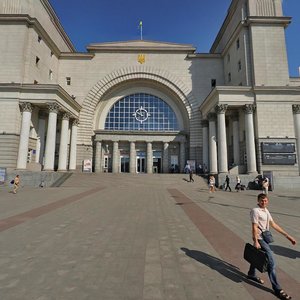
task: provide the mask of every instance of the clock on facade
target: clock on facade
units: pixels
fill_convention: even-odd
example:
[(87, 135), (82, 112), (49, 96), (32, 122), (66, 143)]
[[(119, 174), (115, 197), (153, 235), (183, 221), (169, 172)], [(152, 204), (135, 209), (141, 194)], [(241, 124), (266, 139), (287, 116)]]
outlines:
[(137, 109), (133, 115), (137, 121), (139, 121), (141, 123), (145, 122), (148, 118), (150, 115), (146, 109), (141, 106), (141, 107)]

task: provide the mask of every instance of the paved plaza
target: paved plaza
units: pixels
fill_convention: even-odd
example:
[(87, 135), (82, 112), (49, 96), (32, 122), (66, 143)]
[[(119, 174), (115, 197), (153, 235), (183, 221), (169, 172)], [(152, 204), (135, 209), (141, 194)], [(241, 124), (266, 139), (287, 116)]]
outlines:
[[(174, 175), (84, 174), (73, 175), (59, 188), (39, 188), (21, 187), (17, 195), (10, 193), (10, 187), (0, 187), (0, 300), (131, 300), (158, 299), (162, 300), (231, 299), (274, 299), (266, 273), (261, 276), (267, 282), (263, 286), (250, 282), (245, 276), (249, 264), (243, 260), (243, 250), (245, 242), (251, 242), (251, 229), (248, 210), (256, 205), (257, 191), (228, 192), (220, 191), (210, 194), (203, 179), (195, 175), (195, 183), (187, 183), (187, 175), (179, 174)], [(296, 299), (300, 299), (300, 198), (299, 193), (270, 192), (270, 210), (275, 220), (299, 242), (294, 247), (281, 235), (274, 233), (275, 241), (272, 245), (278, 264), (278, 275), (283, 288)]]

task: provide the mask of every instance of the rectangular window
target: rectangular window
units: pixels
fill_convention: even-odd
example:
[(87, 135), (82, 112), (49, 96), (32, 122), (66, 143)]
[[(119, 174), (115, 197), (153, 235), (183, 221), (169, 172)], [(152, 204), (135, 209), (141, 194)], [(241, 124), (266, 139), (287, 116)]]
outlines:
[(241, 66), (241, 60), (239, 60), (238, 63), (238, 71), (241, 71), (242, 66), (241, 68), (242, 64)]
[(66, 83), (67, 85), (71, 85), (71, 77), (66, 77)]
[(228, 82), (231, 82), (231, 73), (229, 71), (228, 76)]
[(239, 37), (236, 42), (236, 48), (239, 49), (240, 47), (240, 42)]
[(41, 36), (38, 36), (38, 42), (40, 43), (42, 40)]
[(211, 86), (212, 88), (216, 87), (216, 79), (211, 79)]
[(51, 70), (49, 70), (49, 79), (52, 80), (53, 80), (53, 71)]

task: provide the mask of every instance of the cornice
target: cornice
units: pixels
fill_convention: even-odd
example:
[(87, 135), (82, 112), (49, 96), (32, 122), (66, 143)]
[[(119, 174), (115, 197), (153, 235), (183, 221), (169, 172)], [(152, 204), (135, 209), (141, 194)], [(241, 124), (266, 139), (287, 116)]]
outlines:
[(222, 55), (218, 53), (195, 53), (191, 54), (188, 54), (187, 57), (189, 59), (195, 58), (208, 59), (215, 59), (222, 58)]
[(83, 59), (90, 60), (94, 58), (95, 54), (93, 53), (75, 52), (77, 53), (61, 52), (59, 58), (60, 59), (75, 59), (73, 60), (79, 59)]
[(245, 24), (249, 26), (250, 25), (282, 25), (285, 27), (287, 27), (291, 22), (292, 17), (273, 17), (263, 16), (265, 17), (259, 16), (250, 16), (246, 18), (245, 23)]
[(91, 44), (87, 46), (87, 51), (90, 52), (121, 52), (166, 52), (173, 53), (171, 52), (189, 53), (191, 54), (195, 52), (196, 48), (189, 44), (184, 44), (168, 43), (155, 41), (139, 40), (135, 40), (131, 41), (111, 42), (95, 44)]
[(52, 93), (57, 95), (61, 98), (78, 112), (81, 110), (82, 106), (72, 98), (72, 96), (67, 93), (60, 85), (52, 84), (30, 84), (10, 83), (0, 83), (0, 93), (2, 91), (1, 90), (11, 92), (28, 93), (32, 92), (39, 93)]
[[(33, 18), (27, 14), (9, 14), (11, 15), (4, 14), (0, 14), (0, 23), (9, 24), (25, 24), (26, 26), (35, 28), (38, 33), (43, 39), (46, 43), (48, 43), (51, 50), (58, 56), (60, 55), (60, 51), (56, 44), (52, 39), (44, 28), (39, 21), (35, 18)], [(64, 32), (63, 36), (62, 33), (59, 29), (59, 31), (69, 48), (71, 52), (75, 52), (76, 51), (74, 47)]]

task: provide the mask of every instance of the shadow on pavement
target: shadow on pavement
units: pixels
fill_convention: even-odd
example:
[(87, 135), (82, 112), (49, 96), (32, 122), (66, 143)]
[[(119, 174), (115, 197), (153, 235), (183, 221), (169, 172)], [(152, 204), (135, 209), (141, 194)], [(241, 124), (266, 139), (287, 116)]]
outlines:
[(286, 257), (294, 259), (299, 258), (300, 258), (300, 252), (293, 249), (288, 248), (277, 245), (270, 245), (270, 247), (275, 254)]
[(188, 256), (192, 258), (214, 270), (218, 272), (225, 277), (237, 283), (244, 282), (255, 287), (267, 292), (274, 293), (271, 289), (264, 286), (248, 279), (245, 274), (240, 271), (239, 268), (216, 257), (210, 255), (201, 251), (196, 250), (192, 250), (182, 247), (181, 250)]

